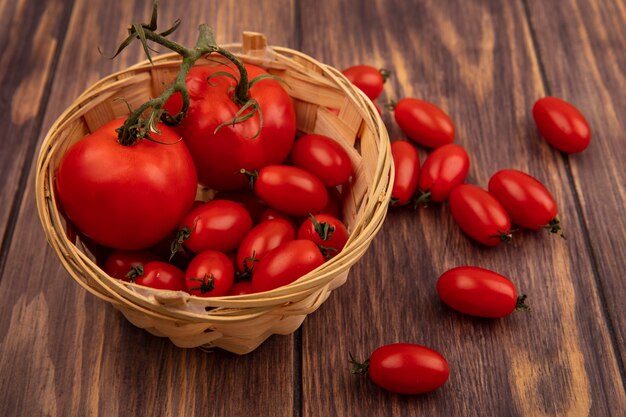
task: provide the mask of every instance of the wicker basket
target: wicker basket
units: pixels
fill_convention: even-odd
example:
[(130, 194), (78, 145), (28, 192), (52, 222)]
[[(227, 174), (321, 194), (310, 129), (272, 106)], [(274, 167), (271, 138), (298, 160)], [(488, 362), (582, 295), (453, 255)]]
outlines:
[[(316, 310), (328, 297), (331, 291), (344, 283), (350, 268), (364, 253), (383, 222), (390, 198), (393, 170), (388, 135), (380, 116), (371, 102), (336, 70), (294, 50), (278, 47), (268, 48), (262, 34), (244, 32), (243, 44), (227, 45), (229, 49), (245, 62), (256, 64), (284, 79), (296, 110), (298, 132), (325, 134), (338, 141), (349, 153), (356, 173), (343, 200), (344, 220), (351, 234), (348, 243), (340, 254), (290, 285), (262, 293), (238, 296), (202, 298), (175, 291), (155, 290), (111, 278), (96, 265), (92, 256), (79, 241), (70, 241), (65, 232), (65, 221), (58, 212), (54, 190), (54, 178), (61, 158), (68, 147), (110, 120), (127, 114), (126, 104), (114, 98), (123, 97), (134, 107), (159, 94), (165, 83), (170, 81), (177, 71), (181, 59), (174, 53), (153, 58), (154, 65), (144, 62), (102, 79), (84, 92), (56, 121), (45, 138), (40, 151), (36, 181), (36, 197), (39, 215), (48, 240), (69, 273), (83, 288), (98, 297), (111, 303), (133, 324), (158, 336), (169, 337), (175, 345), (182, 347), (217, 347), (240, 354), (252, 351), (272, 334), (290, 334), (300, 326), (306, 315)], [(197, 64), (214, 65), (209, 60)]]

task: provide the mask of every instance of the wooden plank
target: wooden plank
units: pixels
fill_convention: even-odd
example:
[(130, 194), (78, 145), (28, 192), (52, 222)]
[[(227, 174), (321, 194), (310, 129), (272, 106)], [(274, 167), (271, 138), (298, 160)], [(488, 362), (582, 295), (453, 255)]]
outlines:
[[(70, 416), (151, 415), (176, 416), (188, 415), (235, 416), (262, 415), (291, 416), (293, 412), (293, 336), (275, 336), (252, 354), (242, 357), (218, 351), (210, 353), (175, 348), (169, 341), (154, 337), (132, 326), (110, 306), (87, 294), (70, 279), (44, 240), (37, 217), (34, 200), (34, 173), (31, 171), (0, 286), (0, 369), (0, 414), (4, 417), (28, 415)], [(105, 52), (113, 51), (130, 23), (149, 19), (150, 1), (118, 2), (76, 0), (44, 119), (44, 130), (81, 91), (102, 76), (144, 58), (139, 47), (131, 47), (117, 60), (109, 61), (98, 54), (96, 47), (100, 45)], [(200, 22), (215, 23), (216, 37), (223, 41), (238, 41), (242, 29), (263, 30), (272, 42), (289, 46), (293, 35), (293, 4), (288, 0), (276, 2), (271, 11), (253, 1), (233, 2), (198, 2), (186, 0), (175, 2), (163, 2), (159, 17), (163, 27), (179, 16), (184, 25), (174, 38), (189, 45), (195, 41), (197, 27)], [(46, 132), (34, 132), (41, 137)]]
[[(433, 205), (425, 211), (393, 210), (366, 255), (351, 272), (347, 284), (333, 293), (325, 305), (305, 322), (303, 329), (303, 415), (416, 416), (488, 415), (499, 416), (607, 416), (626, 407), (622, 381), (594, 279), (592, 262), (587, 256), (584, 231), (578, 221), (575, 190), (570, 186), (563, 158), (537, 139), (530, 112), (534, 100), (545, 94), (522, 3), (514, 2), (372, 2), (365, 8), (357, 1), (302, 3), (303, 51), (339, 68), (362, 62), (393, 69), (395, 79), (386, 87), (387, 99), (414, 95), (435, 102), (449, 112), (457, 127), (457, 142), (467, 148), (472, 164), (468, 181), (484, 186), (495, 171), (509, 167), (524, 170), (542, 180), (555, 194), (568, 237), (567, 241), (540, 233), (519, 233), (511, 246), (489, 249), (471, 243), (452, 221), (448, 207)], [(405, 397), (383, 392), (366, 379), (349, 375), (348, 351), (363, 358), (380, 345), (395, 342), (413, 342), (430, 346), (448, 357), (452, 377), (444, 388), (427, 396)], [(479, 265), (509, 276), (528, 297), (533, 311), (494, 321), (467, 318), (444, 307), (435, 293), (436, 278), (447, 269), (462, 265)], [(401, 135), (388, 113), (385, 117), (393, 139)], [(584, 94), (589, 107), (601, 106), (595, 93)], [(564, 14), (552, 23), (558, 27), (568, 23)], [(619, 207), (610, 205), (607, 214), (617, 215)], [(331, 39), (341, 39), (335, 47), (328, 46)]]
[[(622, 282), (626, 265), (626, 178), (624, 164), (626, 153), (623, 134), (626, 111), (626, 98), (623, 93), (626, 89), (626, 4), (621, 0), (589, 1), (565, 1), (558, 4), (531, 0), (528, 4), (531, 28), (536, 36), (538, 54), (543, 66), (547, 93), (561, 97), (575, 104), (587, 117), (592, 129), (592, 144), (583, 153), (565, 157), (577, 194), (578, 206), (582, 214), (583, 226), (589, 236), (587, 243), (593, 256), (594, 272), (615, 334), (614, 343), (621, 353), (622, 369), (626, 360), (626, 288)], [(558, 26), (559, 21), (568, 23)]]
[[(49, 94), (51, 74), (59, 54), (59, 42), (62, 42), (67, 22), (71, 9), (71, 3), (60, 0), (42, 2), (16, 1), (0, 0), (0, 43), (3, 47), (0, 64), (3, 69), (0, 73), (0, 112), (3, 116), (0, 120), (0, 132), (3, 132), (0, 156), (0, 193), (3, 202), (0, 206), (0, 241), (9, 241), (16, 213), (28, 173), (24, 166), (30, 165), (42, 119), (40, 110), (44, 108)], [(3, 262), (4, 253), (0, 257), (0, 266)], [(4, 239), (5, 231), (10, 234)]]

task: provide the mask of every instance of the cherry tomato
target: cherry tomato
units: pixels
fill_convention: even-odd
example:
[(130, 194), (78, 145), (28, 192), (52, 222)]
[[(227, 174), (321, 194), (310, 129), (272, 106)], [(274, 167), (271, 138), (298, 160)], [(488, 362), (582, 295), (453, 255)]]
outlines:
[(254, 192), (269, 205), (277, 210), (293, 216), (306, 216), (310, 213), (318, 213), (327, 205), (328, 195), (326, 189), (321, 181), (312, 174), (297, 167), (273, 165), (265, 167), (260, 170), (254, 184)]
[(282, 219), (266, 220), (254, 227), (243, 239), (238, 249), (236, 259), (236, 264), (237, 270), (241, 273), (253, 271), (255, 263), (262, 260), (266, 253), (278, 247), (284, 243), (295, 239), (295, 230), (291, 223)]
[(496, 318), (507, 316), (516, 310), (529, 310), (524, 303), (525, 295), (518, 296), (515, 286), (509, 279), (495, 272), (479, 267), (466, 266), (451, 269), (440, 276), (436, 285), (437, 291), (442, 301), (450, 307), (463, 313), (479, 317)]
[(149, 262), (158, 261), (159, 258), (154, 254), (148, 251), (129, 251), (115, 250), (107, 258), (103, 266), (103, 270), (111, 277), (125, 281), (130, 281), (130, 274), (135, 267), (142, 267)]
[(215, 250), (226, 252), (234, 250), (252, 227), (252, 220), (248, 212), (241, 204), (227, 200), (212, 200), (196, 208), (186, 215), (180, 224), (178, 238), (174, 245), (173, 252), (177, 250), (181, 244), (193, 252), (198, 253), (208, 250)]
[(417, 394), (431, 392), (442, 386), (447, 380), (449, 376), (449, 367), (445, 358), (438, 352), (422, 345), (406, 343), (396, 343), (378, 347), (365, 363), (359, 363), (352, 358), (353, 373), (369, 373), (369, 377), (375, 384), (389, 391), (400, 394)]
[(269, 207), (263, 211), (259, 219), (259, 223), (269, 220), (280, 219), (284, 220), (288, 222), (293, 226), (294, 230), (296, 229), (296, 224), (293, 217), (279, 211), (270, 207)]
[(434, 150), (425, 160), (421, 170), (418, 186), (420, 191), (420, 195), (416, 201), (416, 205), (421, 204), (426, 206), (429, 201), (437, 202), (442, 202), (446, 200), (453, 189), (464, 182), (468, 174), (470, 162), (467, 154), (463, 147), (455, 144), (448, 144)]
[(228, 295), (231, 296), (250, 294), (254, 293), (253, 287), (252, 286), (252, 282), (248, 280), (245, 280), (234, 283), (229, 292)]
[(220, 191), (215, 194), (213, 200), (229, 200), (241, 204), (249, 213), (254, 223), (259, 223), (262, 212), (267, 209), (267, 204), (264, 202), (249, 189), (244, 190), (226, 191)]
[(185, 280), (185, 273), (178, 268), (165, 262), (154, 261), (146, 263), (143, 267), (139, 266), (135, 267), (133, 272), (129, 276), (133, 282), (140, 285), (158, 289), (181, 291), (186, 291)]
[(194, 257), (190, 263), (185, 273), (185, 282), (187, 290), (193, 295), (204, 297), (210, 297), (223, 296), (228, 294), (234, 282), (234, 268), (231, 260), (224, 254), (220, 252), (211, 250), (207, 250)]
[[(295, 111), (290, 97), (278, 81), (271, 79), (264, 79), (253, 84), (248, 93), (248, 98), (253, 99), (260, 105), (262, 116), (262, 128), (259, 132), (261, 120), (258, 113), (247, 120), (234, 124), (225, 125), (215, 132), (217, 127), (234, 119), (241, 106), (233, 101), (233, 91), (236, 83), (233, 78), (217, 73), (229, 73), (240, 79), (240, 73), (225, 65), (195, 66), (189, 72), (186, 81), (191, 100), (187, 115), (175, 129), (180, 133), (191, 152), (198, 172), (199, 181), (210, 188), (220, 190), (245, 188), (247, 184), (246, 178), (238, 174), (242, 168), (250, 171), (257, 170), (264, 166), (282, 163), (288, 155), (294, 140), (296, 129)], [(182, 105), (181, 95), (175, 94), (168, 102), (166, 107), (170, 114), (177, 114)], [(249, 80), (259, 76), (268, 75), (266, 71), (253, 65), (245, 64)]]
[(290, 155), (291, 161), (293, 165), (311, 173), (321, 180), (325, 186), (331, 187), (340, 185), (348, 181), (353, 172), (351, 162), (348, 154), (339, 144), (332, 139), (323, 135), (311, 134), (307, 134), (296, 140), (292, 148)]
[(340, 253), (343, 249), (349, 237), (348, 231), (343, 223), (338, 219), (332, 216), (325, 214), (312, 215), (302, 223), (298, 231), (297, 238), (310, 240), (318, 245), (325, 258), (329, 259)]
[(453, 142), (455, 134), (455, 128), (450, 118), (445, 112), (435, 105), (426, 101), (413, 98), (404, 98), (397, 102), (394, 109), (394, 116), (396, 121), (400, 127), (407, 135), (411, 139), (417, 143), (430, 148), (437, 148)]
[(384, 69), (380, 69), (367, 65), (356, 65), (345, 69), (342, 72), (350, 82), (354, 84), (358, 88), (365, 93), (370, 100), (374, 100), (380, 96), (383, 90), (383, 85), (388, 77), (389, 75), (389, 71)]
[(534, 105), (532, 111), (535, 122), (540, 132), (550, 145), (563, 152), (570, 153), (575, 153), (580, 152), (587, 148), (591, 139), (591, 131), (588, 122), (582, 113), (575, 107), (571, 104), (559, 98), (550, 96), (539, 99)]
[(398, 140), (391, 143), (391, 150), (395, 171), (395, 176), (392, 191), (392, 206), (400, 206), (405, 205), (409, 202), (416, 190), (419, 178), (420, 168), (420, 163), (418, 151), (408, 141)]
[(164, 125), (159, 125), (161, 134), (151, 133), (153, 140), (143, 139), (130, 146), (124, 146), (117, 141), (116, 129), (123, 124), (124, 119), (117, 119), (103, 126), (70, 147), (61, 160), (56, 179), (56, 189), (63, 211), (81, 232), (98, 243), (111, 248), (130, 250), (144, 249), (154, 245), (170, 233), (193, 204), (197, 187), (197, 178), (189, 151), (176, 132)]
[(468, 184), (464, 184), (458, 186), (452, 190), (449, 198), (452, 215), (455, 221), (468, 236), (481, 243), (488, 246), (497, 246), (503, 241), (510, 242), (511, 238), (511, 224), (509, 216), (504, 208), (491, 194), (477, 186)]
[(557, 205), (553, 197), (543, 184), (533, 177), (523, 172), (512, 169), (506, 169), (497, 172), (491, 178), (488, 185), (489, 192), (503, 205), (514, 224), (528, 229), (537, 230), (543, 227), (554, 233), (559, 233), (561, 230), (559, 221), (556, 217), (557, 213)]
[(256, 264), (252, 276), (252, 284), (255, 292), (259, 292), (268, 291), (291, 283), (324, 263), (324, 257), (316, 244), (309, 240), (292, 240), (265, 254), (264, 259)]

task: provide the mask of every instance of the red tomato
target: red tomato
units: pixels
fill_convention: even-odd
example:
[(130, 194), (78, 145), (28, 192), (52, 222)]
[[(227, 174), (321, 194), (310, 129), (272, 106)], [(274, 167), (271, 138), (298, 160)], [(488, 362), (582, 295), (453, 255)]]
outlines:
[(144, 249), (157, 243), (171, 232), (193, 204), (197, 187), (196, 173), (189, 152), (177, 133), (164, 125), (159, 125), (161, 134), (150, 133), (154, 140), (167, 143), (163, 144), (146, 139), (141, 140), (130, 146), (125, 146), (118, 143), (115, 129), (123, 125), (124, 119), (117, 119), (103, 126), (68, 149), (60, 163), (56, 179), (56, 186), (58, 198), (65, 213), (81, 232), (98, 243), (112, 248), (129, 250)]
[(335, 187), (327, 187), (328, 200), (326, 205), (321, 211), (321, 213), (331, 215), (337, 218), (342, 218), (343, 207), (342, 206), (342, 196), (340, 191)]
[(228, 191), (221, 191), (216, 193), (213, 200), (228, 200), (236, 202), (242, 205), (249, 213), (254, 223), (259, 222), (262, 212), (268, 207), (265, 203), (249, 189), (244, 190)]
[(394, 182), (392, 190), (392, 206), (400, 206), (405, 205), (409, 202), (416, 190), (419, 178), (420, 168), (420, 163), (418, 151), (408, 141), (398, 140), (391, 143), (391, 151), (393, 159), (395, 174)]
[[(215, 75), (218, 71), (232, 74), (239, 79), (239, 74), (225, 64), (214, 66), (195, 66), (189, 72), (186, 81), (191, 100), (188, 114), (175, 129), (180, 133), (190, 150), (196, 165), (199, 181), (210, 188), (220, 190), (244, 188), (247, 184), (246, 178), (238, 173), (243, 169), (253, 171), (267, 165), (280, 164), (288, 155), (294, 140), (296, 126), (295, 111), (290, 97), (277, 80), (267, 79), (257, 82), (250, 88), (248, 97), (257, 101), (261, 107), (263, 126), (258, 135), (261, 120), (258, 113), (246, 121), (222, 127), (215, 133), (218, 126), (233, 119), (241, 107), (233, 101), (233, 91), (236, 81), (225, 75)], [(177, 114), (182, 104), (181, 96), (177, 93), (168, 102), (166, 107), (171, 114)], [(249, 79), (267, 74), (262, 68), (246, 64)]]
[(383, 90), (383, 85), (388, 77), (389, 75), (389, 71), (382, 69), (378, 69), (368, 65), (357, 65), (344, 69), (342, 72), (348, 80), (367, 95), (370, 100), (374, 100), (379, 97)]
[(259, 223), (269, 220), (280, 219), (284, 220), (288, 222), (293, 226), (294, 230), (296, 229), (296, 224), (293, 218), (290, 216), (275, 209), (269, 207), (263, 211), (259, 219)]
[(454, 144), (449, 144), (436, 149), (425, 160), (421, 170), (418, 186), (421, 194), (416, 201), (416, 205), (421, 204), (426, 206), (429, 201), (437, 202), (442, 202), (446, 200), (453, 189), (464, 182), (468, 174), (470, 162), (467, 153), (461, 146)]
[(111, 277), (125, 281), (130, 281), (130, 274), (134, 268), (142, 267), (149, 262), (156, 261), (159, 259), (155, 254), (147, 251), (125, 251), (117, 250), (112, 252), (106, 260), (103, 266), (103, 270)]
[(488, 187), (489, 191), (505, 208), (513, 223), (525, 228), (537, 230), (543, 227), (554, 233), (560, 233), (560, 221), (556, 218), (557, 212), (557, 205), (553, 197), (543, 184), (533, 177), (523, 172), (512, 169), (506, 169), (497, 172), (491, 177)]
[(236, 264), (237, 270), (241, 273), (253, 271), (255, 263), (261, 261), (266, 253), (278, 247), (284, 243), (295, 239), (295, 230), (291, 223), (282, 219), (266, 220), (254, 227), (243, 239), (237, 251)]
[(532, 111), (535, 122), (540, 132), (550, 145), (563, 152), (570, 153), (575, 153), (580, 152), (587, 148), (590, 142), (591, 136), (591, 131), (588, 122), (582, 113), (575, 107), (571, 104), (557, 97), (545, 97), (538, 100), (534, 105)]
[(347, 242), (349, 235), (345, 225), (338, 219), (332, 216), (325, 214), (319, 214), (315, 215), (311, 215), (308, 219), (303, 222), (298, 231), (297, 238), (309, 240), (317, 244), (325, 258), (329, 259), (335, 256), (341, 252)]
[(436, 148), (453, 142), (455, 134), (455, 128), (450, 118), (443, 110), (431, 103), (422, 100), (411, 98), (403, 98), (395, 105), (394, 112), (395, 120), (408, 137), (417, 143), (430, 148)]
[(231, 296), (250, 294), (254, 293), (253, 287), (252, 286), (252, 282), (248, 280), (245, 280), (234, 283), (229, 292), (228, 295)]
[(497, 246), (503, 241), (510, 242), (512, 232), (510, 219), (505, 209), (491, 194), (477, 186), (468, 184), (464, 184), (458, 186), (452, 190), (449, 198), (452, 215), (455, 221), (467, 235), (479, 242), (489, 246)]
[(186, 291), (185, 280), (185, 273), (178, 268), (165, 262), (155, 261), (146, 263), (143, 267), (135, 268), (135, 274), (129, 275), (133, 282), (140, 285), (158, 289), (181, 291)]
[(325, 186), (331, 187), (340, 185), (348, 181), (353, 172), (351, 162), (348, 154), (339, 144), (332, 139), (323, 135), (311, 134), (307, 134), (296, 140), (292, 148), (290, 155), (291, 161), (293, 165), (311, 173), (321, 180)]
[(241, 204), (227, 200), (212, 200), (198, 207), (187, 214), (180, 224), (177, 246), (181, 244), (193, 252), (198, 253), (208, 250), (227, 252), (234, 250), (252, 227), (252, 220), (248, 212)]
[(442, 301), (450, 307), (463, 313), (480, 317), (495, 318), (507, 316), (515, 310), (529, 310), (524, 303), (525, 295), (519, 296), (513, 283), (507, 278), (495, 272), (479, 267), (466, 266), (451, 269), (440, 276), (436, 285), (437, 291)]
[(232, 287), (234, 280), (234, 269), (231, 260), (224, 254), (220, 252), (211, 250), (207, 250), (194, 257), (190, 263), (185, 273), (187, 291), (193, 295), (204, 297), (214, 297), (227, 295)]
[(306, 216), (311, 213), (318, 213), (327, 205), (328, 195), (326, 189), (321, 181), (316, 177), (308, 172), (296, 167), (275, 165), (265, 167), (260, 170), (254, 184), (254, 192), (269, 205), (277, 210), (293, 216)]
[(449, 367), (445, 358), (436, 351), (421, 345), (406, 343), (395, 343), (379, 347), (373, 352), (368, 361), (363, 364), (359, 363), (352, 359), (353, 367), (353, 373), (362, 373), (369, 372), (370, 379), (379, 386), (389, 391), (400, 394), (417, 394), (431, 392), (442, 386), (447, 380), (449, 376)]
[(324, 263), (324, 258), (316, 244), (309, 240), (292, 240), (265, 254), (264, 259), (256, 264), (252, 277), (252, 284), (255, 292), (259, 292), (268, 291), (291, 283)]

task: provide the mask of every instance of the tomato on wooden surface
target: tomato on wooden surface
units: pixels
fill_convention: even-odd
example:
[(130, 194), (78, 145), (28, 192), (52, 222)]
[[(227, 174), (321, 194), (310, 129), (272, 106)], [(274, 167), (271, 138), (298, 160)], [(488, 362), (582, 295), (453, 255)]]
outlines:
[(514, 284), (507, 278), (495, 272), (479, 267), (465, 266), (451, 269), (442, 274), (437, 281), (436, 288), (441, 300), (450, 307), (460, 312), (475, 316), (489, 318), (498, 318), (506, 316), (516, 310), (529, 310), (524, 303), (525, 295), (519, 296)]
[(432, 103), (423, 100), (412, 98), (403, 98), (396, 103), (394, 109), (394, 116), (397, 123), (410, 139), (421, 145), (431, 148), (436, 148), (453, 142), (455, 134), (455, 128), (449, 116), (441, 109)]
[(467, 235), (473, 239), (487, 246), (497, 246), (502, 242), (510, 242), (512, 236), (511, 223), (509, 216), (503, 206), (488, 192), (477, 186), (469, 184), (463, 184), (454, 188), (449, 197), (450, 207), (454, 220)]
[(470, 163), (467, 153), (462, 146), (454, 144), (448, 144), (436, 149), (428, 155), (421, 169), (418, 187), (420, 191), (420, 195), (415, 202), (416, 206), (420, 204), (425, 206), (430, 202), (442, 202), (446, 200), (453, 189), (464, 182), (468, 174)]
[(185, 280), (186, 288), (190, 294), (202, 297), (208, 297), (223, 296), (228, 294), (234, 282), (234, 269), (232, 261), (224, 253), (212, 250), (207, 250), (195, 256), (190, 263), (185, 273)]
[(264, 259), (256, 264), (252, 276), (252, 284), (255, 292), (267, 291), (287, 285), (295, 281), (302, 276), (313, 270), (324, 263), (325, 259), (316, 244), (309, 240), (292, 240), (265, 254)]
[(281, 165), (263, 167), (255, 176), (254, 183), (254, 192), (270, 206), (284, 213), (295, 216), (306, 216), (312, 213), (318, 213), (326, 206), (328, 199), (328, 193), (323, 183), (312, 174), (300, 168)]
[(324, 214), (312, 215), (302, 223), (298, 231), (297, 238), (309, 240), (317, 244), (325, 258), (329, 259), (335, 256), (341, 252), (347, 242), (349, 235), (346, 227), (342, 221), (330, 215)]
[(307, 134), (296, 140), (290, 153), (290, 160), (293, 165), (311, 173), (321, 180), (324, 185), (328, 187), (332, 187), (340, 185), (348, 181), (353, 173), (352, 165), (348, 153), (334, 140), (326, 136), (315, 134)]
[(193, 252), (198, 253), (208, 250), (215, 250), (226, 252), (234, 250), (251, 228), (253, 223), (248, 211), (241, 204), (228, 200), (212, 200), (198, 207), (187, 214), (180, 224), (177, 240), (173, 244), (172, 252), (174, 253), (179, 249), (181, 244)]
[(197, 177), (191, 156), (179, 134), (165, 125), (159, 125), (160, 134), (150, 133), (153, 140), (143, 139), (131, 145), (123, 145), (118, 142), (116, 129), (123, 125), (124, 119), (117, 119), (106, 124), (70, 147), (61, 160), (56, 177), (56, 189), (58, 198), (64, 212), (73, 224), (84, 234), (96, 242), (111, 248), (130, 250), (145, 249), (155, 244), (168, 235), (177, 225), (193, 203), (197, 186)]
[(142, 266), (136, 266), (129, 276), (132, 282), (140, 285), (158, 289), (181, 291), (186, 291), (185, 280), (185, 273), (178, 268), (168, 263), (157, 261), (149, 262)]
[(103, 270), (111, 277), (125, 281), (130, 281), (130, 276), (134, 268), (141, 267), (150, 262), (159, 260), (159, 257), (153, 253), (148, 251), (132, 251), (114, 250), (106, 259), (103, 266)]
[(261, 261), (268, 252), (278, 247), (284, 243), (295, 239), (296, 235), (295, 229), (291, 223), (282, 219), (274, 219), (262, 222), (250, 230), (243, 239), (237, 251), (236, 260), (236, 268), (241, 273), (249, 273), (253, 271), (256, 263)]
[(420, 170), (420, 163), (419, 154), (416, 148), (408, 142), (403, 140), (398, 140), (391, 143), (391, 150), (395, 173), (394, 181), (392, 189), (391, 202), (391, 206), (399, 206), (406, 205), (412, 198), (416, 190), (419, 178)]
[[(278, 164), (284, 161), (288, 155), (295, 137), (296, 127), (295, 111), (290, 97), (278, 81), (268, 78), (255, 82), (248, 91), (247, 98), (256, 100), (260, 107), (262, 118), (262, 123), (258, 112), (248, 119), (234, 124), (226, 122), (234, 120), (242, 105), (235, 102), (233, 93), (239, 73), (228, 66), (222, 64), (213, 66), (194, 66), (188, 73), (186, 83), (190, 97), (190, 106), (186, 116), (176, 128), (183, 138), (190, 150), (197, 168), (199, 181), (210, 188), (218, 190), (229, 190), (243, 188), (247, 185), (246, 178), (238, 174), (241, 169), (252, 171), (267, 165)], [(182, 97), (177, 93), (167, 102), (166, 107), (169, 113), (177, 114), (182, 106)], [(253, 81), (255, 77), (268, 75), (266, 71), (254, 65), (245, 64), (249, 80)], [(231, 77), (221, 73), (229, 73)], [(250, 109), (243, 113), (248, 114)]]
[(449, 367), (445, 358), (438, 352), (422, 345), (407, 343), (395, 343), (378, 347), (366, 362), (360, 363), (352, 358), (352, 373), (368, 373), (371, 380), (377, 385), (389, 391), (400, 394), (417, 394), (431, 392), (442, 386), (447, 380), (449, 376)]
[(489, 192), (503, 205), (515, 225), (534, 230), (545, 228), (554, 233), (562, 233), (559, 221), (556, 216), (558, 210), (557, 205), (552, 195), (543, 184), (533, 177), (521, 171), (513, 169), (507, 169), (496, 172), (491, 178), (488, 185)]
[(535, 102), (532, 111), (533, 117), (539, 131), (549, 144), (562, 152), (571, 153), (575, 153), (580, 152), (586, 149), (590, 143), (591, 137), (591, 130), (587, 121), (583, 114), (574, 106), (566, 101), (556, 97), (549, 96), (540, 99)]
[(383, 85), (389, 76), (389, 71), (384, 69), (378, 69), (369, 65), (356, 65), (347, 68), (342, 71), (346, 78), (358, 88), (365, 93), (370, 100), (374, 100), (380, 96), (383, 90)]

